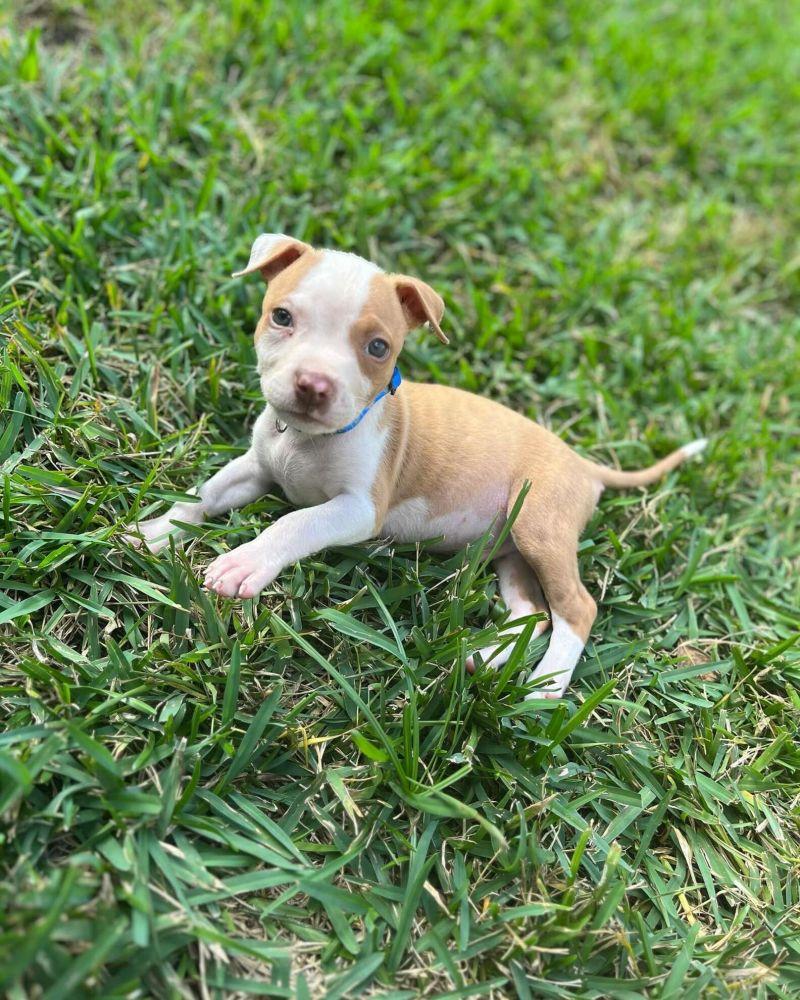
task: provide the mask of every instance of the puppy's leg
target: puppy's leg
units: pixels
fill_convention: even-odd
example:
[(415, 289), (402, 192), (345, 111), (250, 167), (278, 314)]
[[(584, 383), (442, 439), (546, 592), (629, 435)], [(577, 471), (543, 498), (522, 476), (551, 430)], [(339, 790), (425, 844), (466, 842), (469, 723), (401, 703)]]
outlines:
[[(501, 596), (510, 614), (510, 620), (522, 619), (534, 614), (546, 613), (547, 607), (541, 587), (530, 566), (517, 550), (496, 558), (494, 563), (497, 573)], [(507, 662), (513, 651), (514, 643), (509, 641), (504, 645), (487, 646), (479, 651), (482, 661), (493, 667), (498, 667)], [(531, 637), (536, 638), (549, 628), (549, 621), (541, 619), (535, 626)], [(507, 636), (520, 634), (525, 628), (525, 621), (519, 621), (505, 630)], [(466, 663), (466, 670), (471, 673), (475, 670), (475, 654), (468, 656)]]
[(286, 566), (330, 546), (352, 544), (373, 537), (376, 524), (375, 506), (368, 496), (342, 494), (320, 505), (291, 512), (282, 517), (251, 542), (244, 544), (217, 558), (208, 568), (204, 584), (222, 596), (247, 598), (254, 596), (275, 579)]
[(552, 635), (548, 649), (528, 680), (543, 682), (529, 697), (560, 698), (565, 691), (583, 650), (596, 616), (596, 604), (581, 582), (578, 571), (577, 554), (578, 536), (586, 517), (579, 512), (571, 519), (569, 502), (558, 502), (558, 498), (541, 494), (536, 497), (528, 496), (512, 529), (514, 542), (540, 581), (551, 612)]
[(181, 531), (173, 522), (180, 521), (199, 525), (206, 516), (213, 516), (245, 505), (259, 498), (269, 489), (270, 481), (263, 465), (251, 449), (222, 468), (198, 490), (199, 503), (178, 502), (163, 515), (136, 524), (136, 532), (125, 536), (126, 540), (138, 546), (142, 539), (151, 552), (158, 552), (168, 544), (170, 535), (180, 535)]

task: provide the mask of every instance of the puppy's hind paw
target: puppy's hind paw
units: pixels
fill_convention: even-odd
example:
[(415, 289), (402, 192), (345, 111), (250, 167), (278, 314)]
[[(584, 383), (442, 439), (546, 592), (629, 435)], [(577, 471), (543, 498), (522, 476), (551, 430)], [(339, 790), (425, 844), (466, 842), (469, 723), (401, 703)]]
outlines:
[(526, 679), (529, 684), (535, 681), (540, 681), (539, 685), (525, 696), (526, 701), (541, 699), (556, 700), (563, 698), (569, 685), (572, 674), (571, 670), (548, 676), (536, 670)]
[[(492, 669), (496, 669), (504, 665), (510, 658), (514, 652), (516, 643), (520, 634), (523, 630), (523, 626), (513, 626), (505, 635), (505, 642), (501, 642), (494, 645), (484, 647), (467, 657), (465, 665), (467, 672), (471, 674), (475, 672), (477, 665), (476, 659), (479, 656), (482, 663)], [(534, 627), (530, 637), (532, 641), (543, 634), (550, 626), (550, 622), (545, 619), (537, 622)]]

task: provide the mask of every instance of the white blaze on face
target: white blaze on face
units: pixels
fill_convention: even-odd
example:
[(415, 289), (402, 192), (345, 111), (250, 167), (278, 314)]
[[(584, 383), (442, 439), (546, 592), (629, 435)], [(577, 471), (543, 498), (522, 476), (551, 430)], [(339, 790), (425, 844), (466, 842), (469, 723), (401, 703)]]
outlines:
[(325, 250), (320, 259), (279, 302), (272, 303), (290, 310), (294, 319), (294, 332), (289, 336), (267, 331), (258, 338), (256, 345), (264, 395), (277, 410), (295, 408), (295, 374), (301, 370), (329, 376), (335, 386), (335, 397), (324, 415), (325, 422), (334, 428), (346, 425), (370, 401), (371, 385), (361, 369), (350, 335), (351, 329), (361, 315), (368, 298), (371, 279), (381, 271), (376, 265), (352, 254)]

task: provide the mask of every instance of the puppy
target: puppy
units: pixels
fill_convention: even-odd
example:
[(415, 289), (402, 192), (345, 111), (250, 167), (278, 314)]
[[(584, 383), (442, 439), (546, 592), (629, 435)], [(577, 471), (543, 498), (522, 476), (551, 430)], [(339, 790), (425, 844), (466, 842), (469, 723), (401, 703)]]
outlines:
[[(318, 249), (282, 234), (261, 234), (253, 245), (248, 266), (234, 276), (259, 273), (267, 285), (254, 339), (265, 409), (256, 421), (249, 450), (225, 466), (198, 490), (199, 503), (176, 503), (166, 514), (138, 524), (135, 530), (152, 552), (164, 546), (180, 521), (193, 524), (251, 502), (278, 486), (298, 509), (280, 518), (255, 539), (216, 558), (205, 573), (205, 586), (224, 597), (252, 598), (271, 583), (286, 566), (328, 547), (358, 543), (380, 535), (408, 543), (437, 538), (440, 549), (456, 550), (488, 533), (495, 540), (526, 482), (531, 484), (511, 531), (495, 555), (500, 591), (515, 624), (509, 632), (521, 633), (527, 615), (549, 611), (550, 621), (537, 622), (534, 635), (553, 625), (549, 647), (529, 679), (538, 684), (531, 697), (562, 697), (597, 616), (595, 603), (580, 580), (576, 553), (579, 538), (604, 488), (646, 486), (704, 448), (705, 440), (693, 441), (644, 471), (621, 472), (588, 462), (542, 426), (496, 403), (455, 388), (402, 381), (395, 365), (407, 332), (425, 323), (444, 344), (448, 342), (440, 326), (445, 305), (433, 288), (413, 277), (388, 273), (354, 254)], [(482, 661), (497, 666), (509, 659), (513, 643), (479, 650)]]

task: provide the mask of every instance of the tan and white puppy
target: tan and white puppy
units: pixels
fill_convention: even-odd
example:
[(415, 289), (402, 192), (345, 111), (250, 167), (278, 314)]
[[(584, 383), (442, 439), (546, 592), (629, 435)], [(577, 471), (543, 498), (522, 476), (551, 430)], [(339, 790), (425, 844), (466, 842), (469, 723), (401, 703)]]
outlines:
[[(292, 563), (330, 546), (357, 543), (378, 536), (409, 542), (437, 539), (440, 547), (451, 551), (501, 528), (526, 481), (532, 485), (496, 561), (501, 593), (514, 623), (509, 632), (518, 635), (529, 615), (549, 610), (550, 620), (537, 623), (535, 635), (552, 625), (550, 645), (530, 678), (539, 683), (532, 696), (561, 697), (587, 641), (597, 607), (580, 580), (576, 555), (579, 536), (605, 487), (643, 487), (704, 448), (705, 441), (694, 441), (644, 471), (620, 472), (583, 460), (552, 433), (497, 403), (451, 387), (403, 382), (396, 394), (379, 395), (388, 385), (407, 332), (424, 323), (446, 344), (440, 325), (445, 305), (433, 289), (416, 278), (386, 273), (374, 264), (352, 254), (319, 249), (281, 234), (263, 234), (255, 240), (247, 268), (237, 274), (259, 273), (268, 284), (254, 338), (261, 384), (267, 405), (254, 426), (251, 447), (200, 487), (198, 503), (178, 503), (162, 516), (140, 523), (136, 530), (153, 552), (164, 546), (179, 522), (195, 523), (252, 502), (277, 485), (299, 509), (287, 514), (252, 540), (215, 559), (208, 568), (204, 585), (225, 597), (253, 598)], [(479, 652), (483, 661), (498, 665), (509, 659), (512, 641)], [(368, 407), (357, 425), (342, 433)]]

